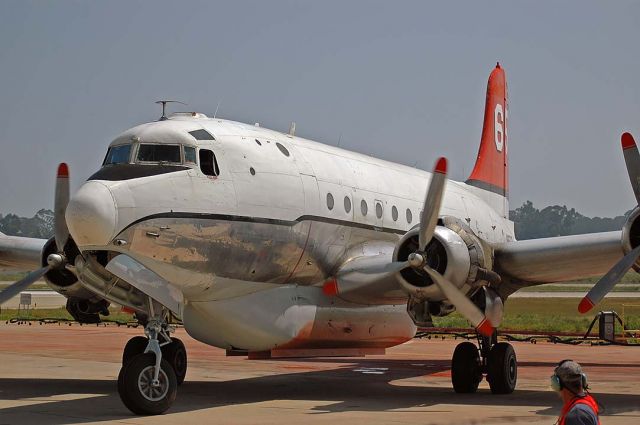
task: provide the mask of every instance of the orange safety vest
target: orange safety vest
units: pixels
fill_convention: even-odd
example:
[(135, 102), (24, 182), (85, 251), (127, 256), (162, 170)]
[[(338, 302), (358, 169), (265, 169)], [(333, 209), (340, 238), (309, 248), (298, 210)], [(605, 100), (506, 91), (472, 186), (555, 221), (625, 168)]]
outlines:
[(589, 394), (583, 396), (577, 396), (570, 400), (562, 409), (557, 425), (565, 425), (566, 417), (568, 413), (575, 405), (580, 404), (584, 404), (590, 407), (593, 411), (598, 419), (598, 424), (600, 425), (600, 422), (598, 414), (599, 412), (598, 405), (594, 398)]

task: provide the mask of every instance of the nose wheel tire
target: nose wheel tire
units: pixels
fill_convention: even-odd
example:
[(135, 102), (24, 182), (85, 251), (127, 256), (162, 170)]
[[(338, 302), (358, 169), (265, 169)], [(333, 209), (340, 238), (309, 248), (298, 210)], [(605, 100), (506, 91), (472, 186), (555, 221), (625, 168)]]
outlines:
[(451, 374), (452, 382), (455, 392), (460, 393), (475, 393), (482, 378), (482, 370), (479, 352), (476, 346), (470, 342), (463, 342), (456, 347), (452, 359), (452, 370)]
[(166, 360), (162, 360), (157, 384), (153, 382), (155, 361), (155, 355), (151, 353), (135, 355), (122, 367), (118, 377), (118, 390), (121, 400), (131, 412), (141, 415), (156, 415), (161, 414), (168, 410), (176, 398), (177, 390), (177, 379), (172, 367)]
[(180, 385), (184, 382), (187, 370), (187, 354), (185, 346), (179, 338), (171, 338), (172, 342), (169, 344), (161, 347), (162, 352), (162, 356), (172, 367), (175, 372), (177, 380), (177, 384)]
[(515, 390), (517, 379), (517, 361), (515, 352), (513, 348), (510, 344), (502, 342), (494, 345), (489, 353), (487, 360), (487, 377), (492, 393), (497, 394), (510, 394)]
[(141, 336), (135, 336), (128, 341), (123, 350), (122, 363), (123, 366), (132, 358), (137, 355), (144, 353), (148, 343), (148, 338)]

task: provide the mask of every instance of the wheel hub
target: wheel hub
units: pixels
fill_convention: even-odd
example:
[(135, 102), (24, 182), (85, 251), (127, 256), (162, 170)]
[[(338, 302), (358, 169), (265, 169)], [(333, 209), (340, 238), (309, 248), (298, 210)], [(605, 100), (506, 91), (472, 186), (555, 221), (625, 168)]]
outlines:
[(512, 356), (509, 360), (509, 366), (508, 364), (509, 374), (509, 378), (512, 382), (514, 380), (516, 373), (517, 367), (515, 359)]
[(160, 371), (157, 381), (154, 378), (154, 366), (148, 366), (142, 370), (138, 377), (138, 388), (140, 392), (147, 400), (155, 402), (163, 399), (167, 394), (169, 389), (168, 378), (163, 370)]

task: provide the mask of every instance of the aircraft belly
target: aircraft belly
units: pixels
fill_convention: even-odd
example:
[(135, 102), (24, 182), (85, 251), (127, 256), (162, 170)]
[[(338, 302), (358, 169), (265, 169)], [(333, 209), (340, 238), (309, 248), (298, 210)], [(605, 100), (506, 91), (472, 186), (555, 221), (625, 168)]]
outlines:
[(187, 302), (184, 308), (183, 319), (185, 328), (190, 335), (204, 343), (227, 349), (237, 349), (253, 351), (262, 351), (274, 349), (309, 348), (384, 348), (400, 344), (412, 338), (417, 330), (407, 314), (405, 305), (367, 306), (357, 305), (326, 297), (318, 287), (306, 287), (294, 285), (286, 285), (230, 299), (204, 302)]

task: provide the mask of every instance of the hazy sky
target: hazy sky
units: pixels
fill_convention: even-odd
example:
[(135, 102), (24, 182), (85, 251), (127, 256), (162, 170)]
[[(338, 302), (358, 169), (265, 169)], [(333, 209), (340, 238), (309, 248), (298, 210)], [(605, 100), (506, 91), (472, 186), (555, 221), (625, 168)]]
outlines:
[(158, 118), (160, 110), (153, 102), (164, 97), (188, 102), (188, 109), (212, 114), (220, 100), (219, 116), (287, 131), (290, 121), (297, 121), (297, 134), (330, 144), (341, 142), (342, 147), (429, 170), (438, 155), (449, 156), (453, 179), (465, 180), (475, 160), (480, 136), (487, 77), (498, 60), (506, 70), (510, 97), (510, 127), (511, 207), (530, 199), (537, 205), (566, 204), (588, 215), (619, 215), (635, 205), (618, 141), (622, 130), (632, 131), (640, 140), (640, 2), (519, 2), (289, 1), (171, 2), (2, 1), (0, 8), (0, 213), (34, 214), (41, 207), (52, 208), (55, 167), (62, 160), (70, 164), (73, 189), (97, 169), (112, 138), (131, 126)]

